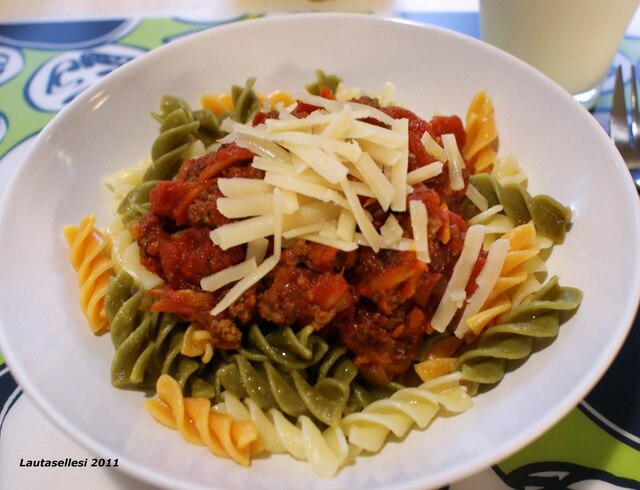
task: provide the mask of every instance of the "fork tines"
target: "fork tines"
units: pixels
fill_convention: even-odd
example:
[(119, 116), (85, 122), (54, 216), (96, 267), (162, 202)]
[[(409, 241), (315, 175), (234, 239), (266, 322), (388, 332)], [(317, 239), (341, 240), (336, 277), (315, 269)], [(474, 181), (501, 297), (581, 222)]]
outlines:
[(625, 101), (624, 84), (621, 65), (617, 67), (612, 103), (610, 127), (610, 135), (616, 146), (625, 159), (632, 155), (636, 154), (636, 149), (640, 152), (640, 133), (638, 129), (640, 125), (640, 116), (638, 106), (638, 101), (635, 68), (632, 64), (630, 78), (631, 94), (630, 98), (631, 120), (629, 124), (627, 106)]

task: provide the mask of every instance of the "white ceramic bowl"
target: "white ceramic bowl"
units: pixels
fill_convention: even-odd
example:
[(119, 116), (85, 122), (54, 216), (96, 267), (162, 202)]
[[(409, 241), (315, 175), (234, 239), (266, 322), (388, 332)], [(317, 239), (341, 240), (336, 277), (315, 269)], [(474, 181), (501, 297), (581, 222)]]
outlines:
[[(518, 60), (468, 37), (438, 29), (364, 15), (303, 14), (246, 21), (220, 27), (174, 42), (122, 67), (75, 100), (43, 131), (18, 171), (3, 204), (0, 220), (0, 345), (13, 374), (29, 396), (61, 428), (99, 456), (118, 459), (123, 470), (157, 485), (170, 487), (249, 488), (430, 488), (467, 476), (509, 455), (542, 433), (580, 401), (608, 367), (624, 339), (637, 308), (640, 280), (638, 253), (640, 249), (638, 199), (623, 162), (596, 120), (553, 83)], [(85, 213), (96, 212), (99, 226), (109, 223), (109, 199), (99, 182), (102, 176), (137, 162), (148, 153), (157, 125), (149, 116), (163, 94), (176, 94), (195, 104), (200, 93), (223, 91), (253, 75), (264, 93), (277, 88), (297, 90), (313, 79), (316, 67), (340, 75), (350, 84), (374, 91), (390, 80), (397, 85), (397, 101), (428, 118), (436, 112), (463, 115), (472, 96), (481, 87), (493, 98), (500, 135), (500, 154), (515, 154), (529, 175), (531, 193), (547, 193), (573, 208), (574, 224), (565, 243), (555, 249), (548, 266), (564, 285), (582, 288), (585, 298), (577, 315), (562, 327), (559, 338), (509, 375), (494, 389), (475, 398), (474, 408), (459, 416), (436, 421), (426, 432), (413, 431), (402, 443), (389, 443), (380, 454), (360, 458), (329, 481), (317, 478), (308, 465), (283, 455), (255, 460), (249, 469), (212, 457), (205, 449), (185, 443), (176, 432), (161, 427), (144, 411), (141, 393), (116, 390), (109, 383), (109, 367), (113, 349), (109, 339), (92, 336), (79, 308), (76, 278), (61, 231), (64, 224), (76, 224)]]

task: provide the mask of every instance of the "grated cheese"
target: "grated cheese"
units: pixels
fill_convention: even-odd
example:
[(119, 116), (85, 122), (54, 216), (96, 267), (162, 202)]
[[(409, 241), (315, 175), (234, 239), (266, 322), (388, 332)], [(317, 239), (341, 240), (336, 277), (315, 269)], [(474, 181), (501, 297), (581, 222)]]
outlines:
[(481, 212), (488, 210), (489, 206), (487, 199), (480, 193), (476, 187), (469, 183), (467, 190), (466, 195), (469, 199)]
[(293, 228), (283, 232), (282, 236), (287, 239), (294, 238), (319, 232), (326, 226), (326, 222), (321, 222), (303, 226)]
[[(336, 120), (340, 121), (357, 119), (358, 118), (365, 118), (370, 116), (370, 111), (353, 111), (350, 107), (346, 106), (338, 114), (315, 112), (304, 118), (294, 118), (285, 120), (279, 119), (269, 119), (265, 121), (267, 132), (290, 131), (312, 128), (313, 126), (324, 125), (329, 126), (332, 124), (336, 124)], [(326, 128), (322, 135), (336, 138), (341, 132), (336, 136), (330, 133), (326, 135)]]
[(427, 234), (428, 216), (425, 204), (419, 200), (410, 200), (409, 207), (412, 230), (415, 242), (416, 252), (417, 259), (425, 263), (429, 263), (430, 259), (428, 247), (428, 238)]
[(289, 162), (289, 156), (286, 151), (274, 142), (246, 134), (240, 134), (235, 139), (236, 144), (241, 147), (251, 151), (257, 155), (262, 157), (280, 160), (284, 162)]
[(218, 178), (218, 187), (224, 196), (229, 197), (252, 195), (267, 193), (271, 193), (273, 187), (267, 184), (262, 180), (246, 178)]
[(283, 208), (284, 208), (282, 192), (279, 188), (274, 189), (272, 198), (273, 202), (274, 226), (273, 234), (274, 238), (274, 256), (278, 261), (281, 255), (283, 224)]
[[(289, 112), (294, 108), (279, 106), (280, 117), (266, 120), (256, 126), (225, 120), (228, 133), (219, 143), (234, 143), (255, 153), (251, 166), (266, 173), (263, 179), (219, 178), (218, 185), (223, 196), (217, 199), (217, 209), (226, 218), (238, 220), (218, 227), (209, 234), (213, 243), (226, 250), (233, 246), (246, 245), (246, 258), (244, 262), (203, 279), (203, 287), (218, 288), (237, 282), (211, 312), (218, 315), (278, 264), (282, 249), (300, 238), (349, 252), (364, 245), (378, 252), (381, 248), (415, 252), (419, 260), (429, 263), (428, 223), (429, 219), (425, 204), (419, 200), (406, 201), (415, 185), (441, 174), (446, 162), (454, 191), (460, 185), (464, 163), (456, 145), (451, 149), (451, 135), (442, 135), (444, 149), (427, 133), (421, 138), (425, 148), (437, 161), (409, 173), (408, 119), (394, 119), (380, 109), (339, 97), (335, 100), (302, 93), (297, 100), (321, 108), (302, 119)], [(433, 319), (439, 327), (444, 329), (466, 297), (464, 291), (486, 229), (482, 225), (469, 228), (461, 256), (456, 265), (452, 279)], [(404, 230), (392, 212), (378, 231), (374, 225), (372, 215), (361, 203), (374, 198), (383, 211), (408, 212), (414, 238), (403, 237)], [(381, 106), (389, 105), (394, 92), (393, 84), (385, 84), (377, 98)], [(338, 92), (343, 95), (355, 92), (340, 85)], [(367, 122), (368, 117), (379, 120), (387, 127)], [(265, 258), (272, 242), (274, 255)]]
[(458, 260), (454, 267), (452, 275), (448, 283), (442, 298), (435, 312), (431, 322), (432, 327), (439, 332), (443, 332), (451, 321), (462, 302), (466, 297), (465, 290), (482, 245), (485, 233), (485, 227), (482, 225), (472, 225), (467, 231), (462, 251)]
[(343, 208), (340, 213), (340, 214), (336, 228), (336, 234), (339, 239), (349, 242), (353, 242), (356, 226), (356, 221), (353, 213)]
[(342, 240), (324, 237), (317, 234), (312, 234), (308, 235), (305, 235), (302, 237), (306, 240), (314, 242), (341, 250), (349, 252), (350, 251), (356, 250), (358, 246), (355, 243)]
[(362, 150), (370, 155), (373, 160), (380, 165), (390, 167), (396, 164), (399, 160), (401, 156), (401, 152), (397, 149), (390, 148), (369, 140), (363, 140), (358, 141), (359, 144)]
[(387, 246), (392, 245), (400, 241), (402, 238), (404, 231), (393, 214), (390, 214), (384, 224), (380, 229), (383, 245), (383, 246)]
[[(408, 143), (402, 149), (400, 158), (396, 164), (391, 169), (390, 174), (390, 179), (395, 191), (391, 206), (391, 210), (401, 212), (406, 211), (406, 200), (407, 188), (406, 181), (408, 166)], [(394, 120), (392, 128), (404, 135), (405, 141), (408, 141), (408, 119)]]
[(390, 105), (396, 88), (394, 84), (390, 82), (386, 82), (382, 87), (377, 98), (380, 106), (384, 107)]
[(350, 208), (359, 227), (369, 246), (375, 251), (379, 251), (381, 244), (381, 238), (372, 224), (361, 205), (356, 193), (352, 188), (348, 180), (345, 179), (341, 184), (345, 196), (349, 204)]
[(205, 291), (213, 292), (228, 284), (241, 280), (244, 277), (254, 272), (257, 268), (257, 263), (255, 257), (251, 257), (243, 262), (226, 268), (201, 279), (200, 284), (201, 288)]
[(464, 182), (462, 173), (465, 166), (463, 159), (458, 148), (454, 134), (445, 134), (441, 137), (443, 142), (444, 148), (447, 155), (450, 183), (452, 190), (460, 190), (464, 188)]
[(291, 143), (287, 142), (282, 144), (291, 152), (302, 160), (318, 174), (331, 183), (335, 184), (347, 176), (348, 170), (335, 154), (328, 152), (323, 149), (312, 146), (299, 143)]
[(360, 173), (365, 183), (370, 187), (383, 210), (387, 211), (394, 196), (394, 188), (380, 168), (367, 153), (363, 152), (360, 158), (355, 163), (355, 167)]
[(435, 141), (428, 131), (425, 131), (421, 139), (421, 141), (427, 153), (437, 160), (442, 161), (446, 161), (448, 158), (447, 154), (444, 149)]
[(272, 213), (266, 215), (249, 218), (241, 221), (237, 221), (223, 225), (211, 231), (210, 235), (212, 242), (224, 250), (226, 250), (234, 246), (244, 244), (256, 239), (266, 237), (273, 234), (275, 223), (274, 214)]
[(312, 183), (297, 177), (266, 172), (264, 181), (279, 188), (291, 191), (317, 199), (324, 202), (333, 202), (348, 209), (349, 207), (347, 200), (334, 190), (323, 186), (319, 184)]
[(476, 279), (477, 289), (469, 299), (466, 307), (459, 321), (454, 333), (458, 338), (462, 338), (468, 331), (466, 320), (479, 311), (486, 301), (494, 287), (501, 273), (504, 262), (509, 249), (509, 239), (502, 238), (497, 240), (490, 246), (485, 264), (482, 270)]
[(357, 111), (357, 115), (349, 106), (345, 106), (342, 111), (335, 116), (333, 118), (321, 133), (322, 136), (332, 138), (344, 138), (345, 134), (349, 131), (353, 124), (356, 118), (368, 117), (370, 111)]
[(218, 315), (236, 301), (243, 293), (260, 280), (273, 269), (278, 262), (278, 260), (275, 256), (271, 256), (265, 260), (252, 272), (245, 276), (234, 285), (216, 306), (212, 309), (211, 314), (214, 316)]
[(289, 230), (295, 228), (314, 224), (323, 223), (333, 220), (337, 220), (342, 209), (333, 203), (314, 202), (309, 204), (302, 205), (294, 214), (284, 217), (284, 229)]
[(251, 241), (247, 243), (246, 259), (254, 258), (258, 266), (264, 260), (269, 244), (269, 240), (263, 237)]
[[(352, 126), (345, 136), (348, 138), (360, 139), (373, 142), (381, 146), (397, 149), (401, 148), (406, 144), (406, 140), (403, 138), (402, 134), (397, 132), (392, 124), (392, 129), (389, 129), (361, 121), (354, 121)], [(393, 120), (397, 123), (398, 120)]]
[(442, 173), (443, 163), (439, 161), (436, 161), (412, 171), (407, 174), (407, 184), (412, 185), (419, 183), (434, 177)]
[(503, 205), (498, 204), (489, 208), (478, 214), (472, 218), (467, 222), (470, 224), (478, 224), (483, 223), (490, 219), (491, 217), (496, 216), (503, 210)]

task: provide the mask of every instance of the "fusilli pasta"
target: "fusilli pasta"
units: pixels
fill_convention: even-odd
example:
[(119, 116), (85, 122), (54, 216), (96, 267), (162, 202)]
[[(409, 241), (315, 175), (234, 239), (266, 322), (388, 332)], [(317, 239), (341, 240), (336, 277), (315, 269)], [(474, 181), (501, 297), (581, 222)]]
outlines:
[(359, 449), (349, 444), (341, 427), (329, 427), (323, 430), (308, 417), (303, 415), (297, 418), (297, 422), (293, 423), (277, 409), (262, 410), (252, 399), (248, 398), (243, 401), (228, 392), (223, 392), (222, 397), (222, 402), (213, 407), (215, 411), (231, 414), (236, 420), (243, 420), (249, 418), (254, 421), (259, 435), (265, 446), (266, 451), (270, 453), (288, 453), (297, 459), (309, 462), (317, 475), (327, 478), (333, 476), (342, 467), (351, 462), (358, 453)]
[(204, 445), (214, 454), (221, 457), (228, 457), (244, 466), (248, 466), (253, 456), (261, 451), (263, 446), (254, 423), (250, 419), (242, 420), (235, 420), (231, 415), (212, 411), (210, 402), (207, 398), (191, 397), (184, 397), (178, 382), (168, 375), (163, 375), (158, 378), (156, 386), (157, 394), (157, 399), (145, 400), (145, 406), (151, 415), (162, 424), (178, 431), (187, 442), (194, 444)]
[(177, 318), (173, 315), (148, 311), (144, 301), (148, 302), (145, 290), (138, 286), (128, 273), (121, 271), (110, 281), (106, 296), (106, 313), (111, 325), (111, 336), (115, 349), (111, 370), (112, 384), (117, 387), (133, 387), (144, 388), (153, 387), (161, 374), (169, 374), (176, 379), (185, 393), (209, 398), (213, 397), (213, 387), (199, 376), (200, 362), (180, 354), (186, 326), (178, 322)]
[(265, 97), (254, 92), (255, 77), (227, 93), (200, 97), (204, 108), (194, 110), (180, 97), (164, 96), (154, 117), (160, 126), (148, 160), (104, 179), (113, 192), (116, 217), (104, 238), (89, 216), (79, 226), (64, 228), (82, 292), (82, 306), (94, 331), (109, 328), (115, 350), (111, 366), (111, 381), (116, 388), (155, 389), (158, 397), (144, 404), (156, 420), (180, 432), (184, 439), (246, 466), (258, 452), (287, 453), (310, 464), (319, 476), (330, 477), (360, 454), (380, 451), (388, 438), (403, 438), (413, 428), (426, 429), (437, 416), (465, 412), (480, 388), (500, 382), (510, 361), (528, 358), (537, 340), (557, 337), (560, 324), (578, 308), (583, 295), (576, 288), (560, 287), (556, 276), (541, 286), (546, 269), (541, 250), (564, 242), (572, 211), (545, 194), (532, 196), (515, 158), (497, 158), (497, 131), (492, 100), (481, 90), (470, 103), (464, 127), (458, 116), (434, 116), (430, 121), (392, 102), (394, 86), (388, 82), (377, 96), (362, 95), (360, 88), (346, 88), (339, 77), (317, 70), (315, 80), (296, 101), (283, 91)]
[(109, 329), (104, 307), (108, 280), (114, 273), (113, 262), (107, 257), (107, 243), (103, 234), (95, 228), (95, 216), (89, 215), (83, 218), (78, 226), (65, 226), (63, 232), (71, 251), (71, 261), (77, 272), (78, 283), (80, 287), (80, 301), (81, 307), (87, 319), (92, 332), (97, 333)]
[(497, 129), (495, 124), (493, 103), (484, 91), (479, 91), (471, 101), (467, 111), (465, 129), (467, 137), (465, 145), (462, 151), (464, 158), (473, 166), (474, 172), (481, 172), (490, 171), (497, 159), (497, 155), (495, 147), (497, 139)]
[(255, 323), (249, 330), (246, 345), (234, 355), (221, 362), (215, 369), (214, 385), (219, 395), (225, 390), (241, 398), (249, 397), (262, 409), (276, 408), (293, 418), (305, 415), (330, 426), (336, 426), (345, 413), (359, 409), (368, 402), (366, 390), (354, 382), (358, 371), (346, 355), (346, 349), (338, 347), (330, 348), (325, 340), (313, 333), (313, 327), (307, 327), (295, 333), (290, 327), (280, 327), (265, 335)]
[(543, 338), (551, 339), (557, 337), (560, 324), (578, 308), (583, 295), (579, 289), (559, 286), (557, 277), (554, 276), (527, 301), (514, 308), (503, 322), (485, 330), (480, 336), (476, 345), (456, 359), (452, 369), (461, 371), (463, 381), (468, 382), (472, 394), (476, 392), (480, 386), (498, 383), (504, 377), (507, 361), (526, 359), (531, 353), (536, 339)]
[(549, 238), (555, 243), (562, 244), (571, 219), (571, 210), (564, 206), (548, 195), (542, 195), (531, 196), (524, 186), (519, 184), (511, 184), (501, 185), (495, 178), (488, 174), (475, 174), (470, 177), (470, 182), (487, 200), (490, 207), (500, 204), (506, 216), (510, 219), (514, 226), (525, 224), (531, 220), (540, 233)]
[(349, 443), (366, 451), (375, 452), (379, 451), (391, 433), (397, 437), (404, 437), (414, 424), (420, 429), (424, 429), (442, 411), (453, 413), (459, 413), (465, 411), (471, 407), (472, 403), (464, 388), (459, 385), (460, 373), (455, 373), (431, 380), (415, 388), (404, 388), (397, 391), (387, 399), (379, 400), (372, 403), (359, 412), (348, 415), (342, 420), (341, 425), (348, 438)]

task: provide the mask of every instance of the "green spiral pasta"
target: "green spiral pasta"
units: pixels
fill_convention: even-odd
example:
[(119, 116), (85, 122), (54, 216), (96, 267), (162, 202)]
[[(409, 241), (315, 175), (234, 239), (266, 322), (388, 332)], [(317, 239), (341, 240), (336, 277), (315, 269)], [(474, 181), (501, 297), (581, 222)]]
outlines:
[(160, 181), (156, 180), (149, 180), (136, 186), (127, 193), (120, 203), (116, 211), (125, 225), (129, 222), (138, 218), (144, 214), (150, 212), (150, 193)]
[(218, 399), (225, 390), (242, 399), (250, 398), (263, 410), (275, 408), (294, 418), (305, 415), (328, 426), (336, 426), (344, 415), (356, 411), (381, 396), (370, 392), (356, 382), (357, 370), (346, 354), (346, 348), (338, 346), (330, 348), (327, 342), (320, 336), (313, 334), (313, 327), (309, 326), (295, 333), (290, 327), (279, 327), (265, 335), (255, 323), (245, 335), (245, 345), (235, 354), (219, 362), (215, 369), (213, 383)]
[(222, 137), (226, 134), (220, 127), (221, 121), (210, 109), (205, 108), (193, 111), (193, 118), (199, 122), (199, 126), (195, 136), (207, 147), (214, 143), (218, 139)]
[(252, 119), (260, 107), (260, 102), (253, 88), (256, 82), (256, 78), (251, 76), (246, 82), (244, 87), (233, 85), (231, 88), (231, 95), (234, 107), (234, 112), (229, 116), (236, 121), (243, 123), (245, 123)]
[(558, 335), (559, 327), (566, 319), (576, 311), (582, 299), (582, 292), (577, 288), (561, 287), (558, 283), (558, 278), (554, 276), (526, 302), (514, 308), (504, 322), (487, 329), (481, 334), (476, 347), (460, 355), (454, 365), (454, 369), (461, 372), (463, 380), (468, 382), (472, 393), (476, 392), (481, 385), (489, 385), (499, 383), (504, 376), (508, 361), (523, 360), (530, 356), (537, 339), (553, 339)]
[(329, 75), (325, 74), (323, 70), (318, 69), (316, 72), (316, 81), (305, 86), (306, 91), (313, 95), (319, 95), (322, 87), (328, 87), (334, 94), (338, 86), (341, 81), (341, 78), (335, 75)]
[(115, 387), (144, 389), (153, 388), (160, 374), (168, 374), (177, 380), (185, 396), (204, 396), (210, 399), (213, 395), (213, 387), (200, 377), (200, 362), (180, 354), (184, 333), (186, 326), (178, 322), (177, 318), (173, 315), (148, 311), (148, 298), (144, 289), (137, 286), (133, 278), (126, 271), (122, 271), (110, 280), (105, 297), (105, 312), (111, 327), (111, 336), (115, 351), (111, 367), (111, 381)]
[(511, 184), (501, 185), (494, 176), (484, 173), (470, 176), (470, 182), (487, 200), (490, 207), (499, 204), (503, 206), (504, 212), (514, 226), (523, 225), (532, 220), (539, 233), (547, 237), (557, 244), (563, 243), (566, 233), (571, 221), (572, 214), (570, 209), (549, 196), (543, 194), (531, 196), (524, 186), (520, 184)]
[(143, 181), (156, 180), (168, 180), (176, 174), (183, 161), (183, 156), (189, 148), (195, 137), (194, 135), (200, 127), (200, 122), (194, 118), (193, 114), (186, 103), (177, 97), (164, 96), (161, 102), (161, 113), (153, 115), (160, 123), (159, 134), (152, 144), (151, 153), (152, 162), (144, 174)]

